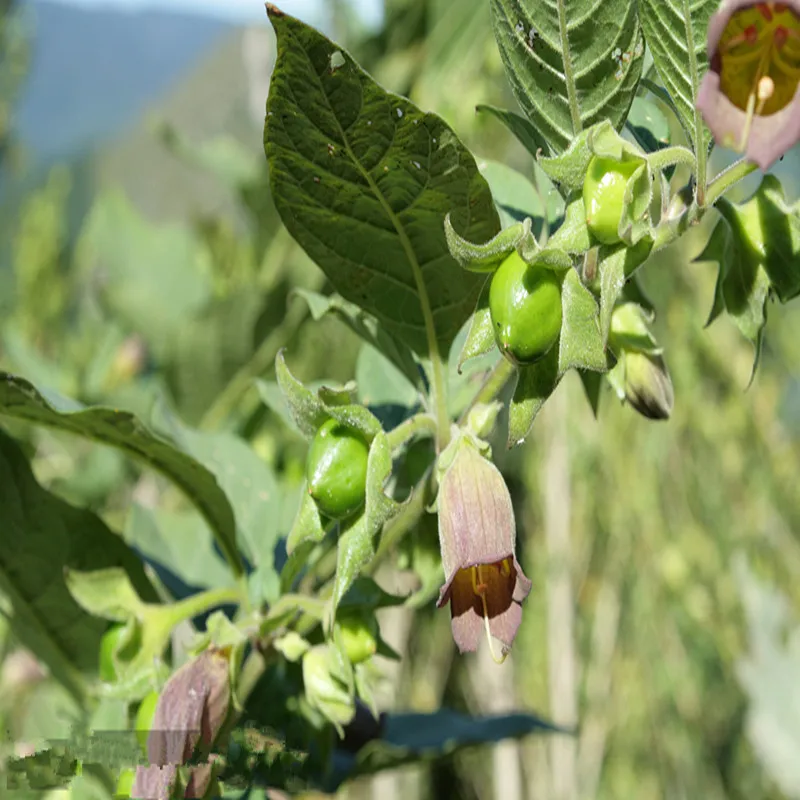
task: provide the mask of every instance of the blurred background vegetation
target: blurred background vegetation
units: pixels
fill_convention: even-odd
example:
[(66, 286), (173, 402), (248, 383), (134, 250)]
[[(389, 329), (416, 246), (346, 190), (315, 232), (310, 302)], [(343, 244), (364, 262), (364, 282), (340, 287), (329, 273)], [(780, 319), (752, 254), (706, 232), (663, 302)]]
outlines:
[[(506, 453), (499, 437), (494, 451), (516, 501), (523, 566), (534, 582), (516, 648), (501, 668), (485, 654), (456, 658), (446, 611), (394, 609), (383, 612), (383, 636), (405, 659), (387, 663), (381, 708), (428, 711), (444, 706), (484, 713), (529, 709), (581, 730), (577, 736), (510, 742), (359, 782), (342, 790), (342, 797), (570, 800), (581, 798), (784, 798), (748, 732), (748, 696), (739, 669), (752, 640), (735, 562), (738, 553), (797, 610), (800, 603), (800, 336), (800, 306), (771, 307), (762, 364), (748, 389), (753, 350), (726, 318), (705, 329), (716, 277), (713, 265), (689, 264), (702, 250), (709, 228), (705, 224), (644, 266), (642, 282), (659, 310), (658, 331), (675, 384), (676, 410), (670, 422), (653, 424), (605, 393), (595, 421), (577, 379), (564, 381), (522, 448)], [(272, 469), (284, 497), (297, 497), (306, 449), (261, 402), (253, 379), (270, 377), (276, 350), (285, 345), (300, 379), (344, 381), (369, 374), (369, 355), (342, 323), (327, 317), (315, 322), (295, 288), (329, 292), (322, 275), (285, 233), (271, 203), (260, 135), (275, 40), (266, 24), (244, 28), (201, 17), (152, 11), (135, 14), (1, 0), (0, 25), (0, 367), (83, 402), (133, 410), (149, 421), (164, 402), (195, 428), (240, 433)], [(355, 5), (329, 0), (318, 22), (388, 88), (443, 116), (490, 172), (498, 161), (532, 177), (531, 159), (495, 120), (474, 110), (480, 102), (513, 109), (484, 0), (386, 0), (382, 24), (368, 29)], [(9, 422), (9, 428), (29, 445), (38, 481), (70, 501), (94, 509), (146, 555), (153, 527), (174, 535), (178, 578), (192, 586), (213, 585), (219, 561), (193, 555), (198, 541), (209, 541), (201, 521), (163, 483), (111, 450)], [(17, 744), (50, 735), (52, 686), (7, 634), (0, 616), (0, 725)], [(800, 169), (793, 154), (778, 169), (790, 201), (798, 199)], [(378, 575), (388, 591), (413, 588), (402, 561)], [(288, 501), (280, 524), (288, 531), (296, 505)], [(774, 685), (774, 697), (791, 699), (792, 686)]]

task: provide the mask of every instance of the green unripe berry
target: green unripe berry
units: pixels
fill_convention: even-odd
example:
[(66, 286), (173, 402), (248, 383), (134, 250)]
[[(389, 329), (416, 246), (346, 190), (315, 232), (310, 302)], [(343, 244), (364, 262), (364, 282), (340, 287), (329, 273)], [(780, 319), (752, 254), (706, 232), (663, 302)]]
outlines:
[(322, 513), (333, 519), (342, 520), (352, 516), (364, 505), (366, 493), (366, 482), (369, 449), (363, 435), (331, 418), (320, 427), (309, 449), (306, 471), (309, 493)]
[(528, 265), (516, 251), (507, 257), (495, 273), (490, 286), (489, 305), (495, 338), (501, 352), (513, 363), (522, 365), (534, 363), (543, 357), (559, 339), (562, 322), (561, 279), (555, 272), (542, 266)]
[(159, 697), (159, 692), (153, 691), (146, 695), (142, 700), (137, 711), (135, 722), (135, 728), (137, 739), (145, 755), (147, 754), (147, 741), (153, 722)]
[(340, 612), (338, 622), (340, 628), (343, 647), (352, 664), (362, 663), (375, 654), (377, 650), (379, 631), (377, 620), (372, 615), (354, 612), (349, 613)]
[(640, 161), (628, 161), (622, 162), (595, 156), (590, 160), (583, 188), (583, 197), (588, 228), (599, 242), (606, 244), (614, 244), (620, 242), (619, 225), (622, 217), (624, 196), (628, 180), (640, 165)]

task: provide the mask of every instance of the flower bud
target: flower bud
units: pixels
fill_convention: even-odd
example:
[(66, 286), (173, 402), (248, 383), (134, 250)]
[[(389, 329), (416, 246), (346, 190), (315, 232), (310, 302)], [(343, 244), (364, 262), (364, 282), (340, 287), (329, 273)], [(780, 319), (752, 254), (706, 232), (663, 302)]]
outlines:
[(175, 672), (165, 686), (159, 698), (147, 744), (149, 762), (154, 765), (187, 764), (199, 741), (209, 750), (225, 723), (230, 705), (229, 651), (210, 648)]
[(636, 351), (627, 351), (623, 357), (625, 399), (643, 416), (655, 420), (666, 420), (671, 416), (674, 400), (674, 393), (671, 379), (662, 356)]
[(608, 345), (617, 358), (617, 364), (608, 376), (619, 397), (625, 400), (639, 413), (649, 419), (664, 420), (670, 417), (674, 402), (674, 393), (671, 378), (659, 348), (648, 327), (649, 317), (642, 307), (632, 302), (623, 302), (615, 308), (612, 315)]
[(511, 646), (522, 618), (521, 604), (530, 592), (531, 583), (524, 574), (515, 556), (516, 528), (511, 498), (503, 477), (495, 465), (481, 454), (479, 441), (459, 430), (440, 459), (440, 483), (437, 503), (442, 562), (446, 581), (440, 592), (438, 608), (450, 602), (453, 637), (461, 653), (476, 651), (484, 627), (491, 648), (493, 637), (503, 643), (503, 658)]

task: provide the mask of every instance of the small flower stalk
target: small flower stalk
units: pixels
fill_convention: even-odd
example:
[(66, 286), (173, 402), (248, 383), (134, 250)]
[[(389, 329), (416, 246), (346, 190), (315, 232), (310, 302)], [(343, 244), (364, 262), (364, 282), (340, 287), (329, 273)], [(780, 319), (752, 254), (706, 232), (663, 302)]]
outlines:
[(800, 0), (784, 2), (755, 2), (751, 0), (725, 0), (709, 22), (707, 46), (710, 66), (699, 87), (697, 106), (717, 142), (726, 147), (743, 153), (765, 171), (800, 139)]
[[(482, 635), (486, 635), (494, 660), (501, 664), (511, 647), (522, 619), (522, 603), (530, 592), (531, 583), (524, 574), (515, 556), (516, 530), (511, 498), (501, 473), (487, 457), (488, 446), (466, 431), (456, 430), (452, 442), (441, 456), (439, 470), (438, 518), (441, 553), (446, 582), (440, 592), (438, 608), (450, 603), (453, 637), (461, 653), (476, 651)], [(494, 639), (503, 644), (501, 654), (497, 655)]]

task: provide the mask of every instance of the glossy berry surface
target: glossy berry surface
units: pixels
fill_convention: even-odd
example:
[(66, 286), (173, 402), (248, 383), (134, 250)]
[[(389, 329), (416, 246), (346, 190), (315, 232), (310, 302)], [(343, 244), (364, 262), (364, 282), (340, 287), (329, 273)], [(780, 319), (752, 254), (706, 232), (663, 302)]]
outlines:
[(583, 187), (583, 197), (588, 228), (598, 241), (605, 244), (614, 244), (620, 242), (619, 227), (622, 215), (624, 196), (628, 180), (640, 165), (639, 161), (620, 162), (595, 156), (590, 161)]
[(309, 493), (323, 514), (333, 519), (342, 520), (351, 516), (363, 506), (365, 501), (368, 455), (369, 451), (367, 443), (360, 433), (332, 419), (321, 426), (312, 442), (308, 453), (306, 475)]
[(493, 276), (490, 288), (489, 304), (494, 334), (499, 349), (511, 362), (520, 365), (532, 364), (542, 358), (559, 339), (562, 321), (561, 279), (555, 272), (544, 267), (528, 265), (515, 250), (501, 265)]

